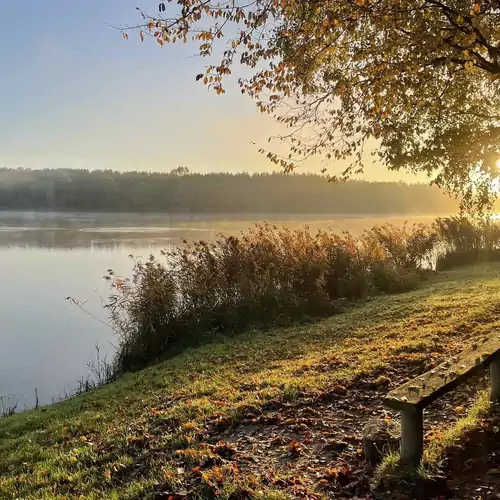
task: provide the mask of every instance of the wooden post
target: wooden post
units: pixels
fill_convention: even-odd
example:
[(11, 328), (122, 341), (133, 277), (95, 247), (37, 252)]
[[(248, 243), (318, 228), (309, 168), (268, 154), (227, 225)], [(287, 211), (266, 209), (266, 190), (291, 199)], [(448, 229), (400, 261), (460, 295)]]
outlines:
[(405, 464), (413, 466), (418, 466), (422, 457), (423, 447), (423, 420), (422, 409), (416, 408), (410, 408), (401, 412), (401, 444), (400, 449), (401, 461)]
[(490, 369), (491, 397), (491, 401), (495, 403), (500, 403), (500, 357), (490, 363)]

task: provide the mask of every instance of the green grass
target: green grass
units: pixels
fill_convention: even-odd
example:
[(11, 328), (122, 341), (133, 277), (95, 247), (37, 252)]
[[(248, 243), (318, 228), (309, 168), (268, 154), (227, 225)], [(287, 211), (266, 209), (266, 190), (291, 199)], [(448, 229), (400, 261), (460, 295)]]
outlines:
[[(25, 412), (0, 421), (0, 498), (39, 499), (44, 498), (129, 499), (147, 498), (156, 488), (182, 490), (190, 462), (197, 464), (201, 457), (210, 458), (210, 449), (204, 446), (203, 438), (207, 424), (236, 422), (253, 409), (261, 408), (273, 401), (314, 400), (340, 384), (347, 385), (364, 376), (376, 373), (382, 375), (388, 367), (427, 360), (433, 355), (438, 358), (464, 349), (464, 339), (486, 334), (500, 326), (500, 266), (492, 264), (442, 274), (416, 291), (398, 295), (377, 297), (342, 314), (314, 324), (262, 332), (256, 331), (187, 351), (176, 357), (82, 396), (36, 411)], [(219, 486), (219, 498), (227, 498), (237, 487), (256, 492), (256, 498), (288, 498), (285, 494), (263, 484), (260, 478), (232, 470), (215, 467), (197, 479), (200, 498), (208, 498), (206, 493), (215, 481)], [(186, 471), (172, 466), (173, 457), (185, 457)]]

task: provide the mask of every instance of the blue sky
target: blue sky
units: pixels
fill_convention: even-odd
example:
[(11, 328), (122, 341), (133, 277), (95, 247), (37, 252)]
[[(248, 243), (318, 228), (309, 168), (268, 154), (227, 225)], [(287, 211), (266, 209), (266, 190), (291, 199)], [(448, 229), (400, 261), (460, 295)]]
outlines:
[[(0, 165), (39, 168), (53, 167), (167, 170), (183, 164), (195, 171), (260, 171), (273, 169), (256, 149), (266, 145), (268, 135), (278, 130), (269, 117), (259, 115), (248, 98), (239, 94), (235, 80), (229, 84), (228, 94), (221, 97), (209, 92), (194, 78), (206, 62), (194, 56), (195, 46), (160, 47), (150, 39), (143, 44), (133, 34), (127, 42), (106, 23), (114, 25), (134, 24), (141, 20), (135, 6), (154, 13), (158, 2), (149, 0), (88, 0), (76, 2), (65, 0), (0, 0)], [(382, 167), (371, 166), (365, 177), (371, 179), (399, 179), (401, 175), (388, 175)], [(310, 164), (308, 170), (319, 171), (319, 164)], [(339, 169), (329, 166), (331, 172)]]

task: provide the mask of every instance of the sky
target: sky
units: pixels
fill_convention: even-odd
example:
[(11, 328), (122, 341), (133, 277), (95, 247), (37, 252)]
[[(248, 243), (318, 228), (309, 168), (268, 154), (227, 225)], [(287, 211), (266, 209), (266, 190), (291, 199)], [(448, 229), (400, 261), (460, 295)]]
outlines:
[[(65, 0), (0, 0), (0, 166), (38, 168), (71, 168), (168, 171), (183, 164), (193, 171), (261, 172), (277, 169), (258, 153), (258, 147), (267, 147), (267, 138), (279, 130), (270, 117), (259, 114), (251, 100), (239, 92), (235, 78), (229, 81), (227, 95), (217, 96), (194, 79), (207, 62), (195, 56), (195, 46), (160, 46), (148, 38), (143, 44), (133, 33), (127, 41), (112, 26), (133, 25), (142, 21), (136, 7), (154, 14), (158, 0), (88, 0), (76, 2)], [(389, 173), (380, 165), (368, 165), (364, 178), (368, 180), (416, 180), (403, 174)], [(320, 172), (320, 162), (307, 164), (304, 170)], [(342, 167), (333, 163), (326, 165), (329, 173), (338, 173)]]

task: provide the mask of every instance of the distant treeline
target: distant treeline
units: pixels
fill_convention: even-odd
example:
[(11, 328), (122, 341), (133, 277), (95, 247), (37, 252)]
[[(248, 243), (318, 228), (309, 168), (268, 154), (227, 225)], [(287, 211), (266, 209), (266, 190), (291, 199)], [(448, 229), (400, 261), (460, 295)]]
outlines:
[(370, 213), (427, 214), (457, 211), (458, 204), (437, 189), (426, 184), (412, 184), (385, 182), (350, 181), (345, 183), (329, 183), (322, 176), (311, 174), (237, 174), (219, 173), (199, 174), (191, 173), (183, 166), (168, 173), (129, 172), (121, 173), (109, 170), (92, 171), (65, 169), (36, 170), (22, 169), (0, 169), (0, 210), (118, 211), (205, 213), (230, 212), (246, 213), (255, 212), (293, 213), (333, 213), (356, 214)]

